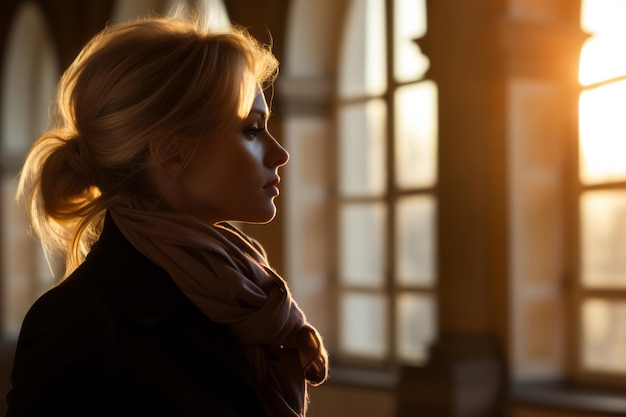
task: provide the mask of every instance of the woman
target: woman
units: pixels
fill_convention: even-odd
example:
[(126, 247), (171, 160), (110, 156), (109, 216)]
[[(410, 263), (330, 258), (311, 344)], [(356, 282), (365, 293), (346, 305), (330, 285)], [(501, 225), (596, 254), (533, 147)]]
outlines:
[(323, 383), (327, 376), (327, 355), (321, 339), (293, 300), (285, 283), (269, 266), (262, 248), (227, 221), (267, 223), (275, 216), (274, 198), (278, 195), (279, 169), (288, 161), (288, 153), (267, 131), (268, 108), (262, 90), (273, 82), (279, 64), (269, 50), (239, 29), (216, 34), (187, 19), (155, 18), (109, 27), (93, 38), (66, 72), (59, 83), (57, 127), (43, 135), (29, 152), (21, 175), (18, 196), (25, 204), (33, 229), (50, 252), (58, 251), (66, 257), (66, 279), (34, 303), (23, 324), (14, 361), (8, 416), (304, 416), (307, 404), (306, 385)]

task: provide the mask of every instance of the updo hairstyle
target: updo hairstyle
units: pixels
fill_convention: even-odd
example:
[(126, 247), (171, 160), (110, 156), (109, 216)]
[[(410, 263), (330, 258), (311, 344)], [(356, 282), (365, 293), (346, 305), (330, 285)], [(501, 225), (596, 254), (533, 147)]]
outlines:
[(259, 85), (264, 88), (273, 82), (279, 65), (267, 46), (261, 44), (240, 27), (223, 32), (214, 32), (202, 26), (200, 19), (150, 18), (107, 27), (87, 44), (62, 77), (58, 86), (54, 128), (41, 136), (28, 153), (20, 178), (17, 197), (24, 203), (33, 231), (41, 240), (47, 255), (58, 252), (66, 261), (66, 276), (79, 265), (100, 233), (106, 209), (123, 199), (150, 197), (153, 189), (147, 174), (151, 143), (159, 152), (158, 158), (163, 161), (176, 156), (190, 159), (199, 142), (212, 139), (233, 129), (248, 114)]

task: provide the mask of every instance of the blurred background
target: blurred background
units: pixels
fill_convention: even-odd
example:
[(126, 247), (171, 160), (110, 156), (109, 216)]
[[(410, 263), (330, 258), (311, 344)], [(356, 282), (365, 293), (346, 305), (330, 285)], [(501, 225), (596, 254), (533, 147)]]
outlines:
[(626, 24), (625, 0), (93, 0), (1, 0), (0, 9), (0, 409), (2, 415), (13, 351), (22, 319), (33, 301), (55, 283), (37, 242), (28, 237), (23, 211), (14, 204), (16, 177), (30, 144), (45, 130), (57, 80), (87, 40), (108, 24), (156, 13), (161, 15), (182, 4), (198, 8), (216, 28), (238, 23), (272, 48), (281, 62), (281, 74), (273, 92), (271, 130), (292, 154), (285, 170), (278, 217), (269, 225), (244, 227), (266, 246), (273, 264), (288, 281), (297, 300), (324, 337), (331, 353), (331, 380), (313, 391), (309, 417), (474, 416), (548, 417), (626, 415)]

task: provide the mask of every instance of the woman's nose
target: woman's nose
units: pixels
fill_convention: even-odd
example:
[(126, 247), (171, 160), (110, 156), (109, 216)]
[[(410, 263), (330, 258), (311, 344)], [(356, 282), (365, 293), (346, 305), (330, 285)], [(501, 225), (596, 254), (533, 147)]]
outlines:
[(283, 146), (269, 133), (269, 142), (268, 149), (266, 155), (266, 164), (272, 168), (276, 168), (280, 167), (284, 165), (288, 162), (289, 158), (289, 154)]

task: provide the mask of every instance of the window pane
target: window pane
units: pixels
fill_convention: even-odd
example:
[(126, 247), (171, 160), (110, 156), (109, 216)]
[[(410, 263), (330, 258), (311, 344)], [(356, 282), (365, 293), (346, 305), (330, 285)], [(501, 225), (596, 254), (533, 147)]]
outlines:
[(209, 25), (209, 27), (222, 30), (226, 30), (230, 28), (230, 20), (225, 6), (223, 0), (201, 0), (197, 3), (203, 17)]
[(581, 53), (579, 71), (579, 80), (584, 85), (603, 81), (626, 73), (626, 56), (622, 53), (626, 39), (626, 29), (623, 24), (626, 14), (626, 3), (622, 0), (583, 0), (581, 10), (581, 25), (583, 30), (594, 35), (584, 43)]
[(339, 95), (343, 98), (364, 95), (375, 95), (382, 94), (386, 88), (386, 59), (385, 36), (385, 0), (354, 0), (350, 3), (342, 40), (339, 65), (338, 82)]
[(395, 0), (394, 7), (394, 53), (395, 77), (399, 82), (414, 80), (422, 77), (428, 68), (429, 64), (428, 58), (422, 54), (418, 46), (414, 40), (420, 38), (425, 35), (427, 27), (426, 12), (426, 6), (424, 0)]
[(348, 293), (341, 298), (340, 323), (340, 348), (343, 353), (374, 358), (383, 358), (387, 353), (387, 304), (382, 295), (370, 294)]
[(580, 96), (580, 178), (583, 183), (590, 183), (626, 180), (626, 139), (626, 120), (623, 109), (626, 108), (626, 81), (622, 81), (585, 91)]
[[(579, 81), (584, 85), (595, 83), (626, 74), (626, 55), (622, 53), (626, 42), (626, 33), (622, 32), (617, 34), (613, 33), (605, 35), (596, 35), (589, 39), (585, 42), (581, 51), (579, 70)], [(621, 17), (626, 20), (626, 15)]]
[(410, 294), (405, 293), (399, 296), (397, 302), (397, 342), (398, 356), (403, 359), (420, 362), (426, 360), (429, 347), (435, 336), (435, 302), (432, 296), (428, 295)]
[(340, 278), (343, 284), (373, 287), (381, 287), (384, 282), (385, 260), (385, 233), (386, 213), (385, 206), (379, 202), (372, 204), (352, 204), (343, 206), (340, 210)]
[(613, 32), (623, 30), (624, 17), (626, 16), (626, 3), (622, 0), (582, 0), (581, 13), (581, 23), (582, 29), (586, 32), (592, 32), (609, 31)]
[(386, 179), (385, 170), (385, 154), (386, 110), (385, 103), (381, 100), (373, 100), (365, 103), (351, 105), (342, 107), (339, 112), (339, 189), (341, 194), (345, 196), (368, 195), (375, 196), (380, 195), (384, 192)]
[(584, 302), (582, 311), (583, 327), (582, 356), (583, 365), (587, 370), (611, 372), (626, 372), (626, 301), (611, 301), (599, 299), (591, 299)]
[(397, 244), (396, 259), (397, 279), (400, 284), (429, 286), (433, 284), (435, 276), (435, 200), (430, 196), (412, 196), (399, 200), (396, 214), (397, 218), (396, 229)]
[(582, 263), (581, 280), (587, 287), (626, 287), (626, 191), (595, 191), (582, 194), (580, 211), (581, 219), (581, 245)]
[(600, 182), (626, 180), (626, 118), (623, 110), (626, 106), (626, 81), (620, 81), (582, 92), (579, 103), (580, 111), (579, 119), (580, 149), (580, 177), (582, 182), (586, 184)]
[(437, 90), (434, 82), (426, 81), (400, 88), (396, 92), (395, 98), (396, 160), (396, 173), (398, 186), (403, 188), (416, 187), (430, 187), (436, 182), (437, 158)]

